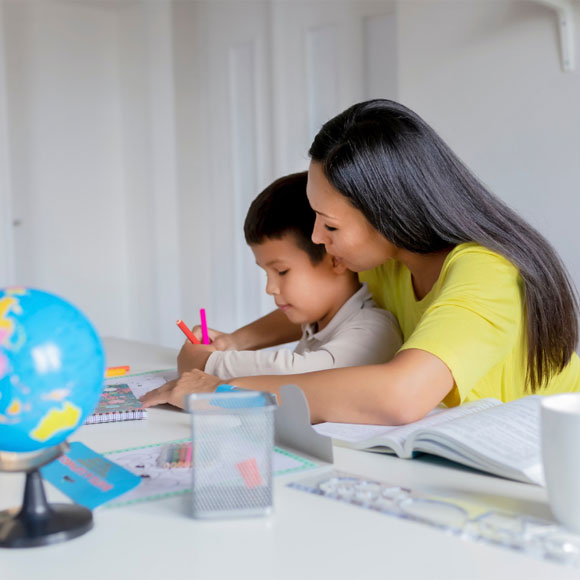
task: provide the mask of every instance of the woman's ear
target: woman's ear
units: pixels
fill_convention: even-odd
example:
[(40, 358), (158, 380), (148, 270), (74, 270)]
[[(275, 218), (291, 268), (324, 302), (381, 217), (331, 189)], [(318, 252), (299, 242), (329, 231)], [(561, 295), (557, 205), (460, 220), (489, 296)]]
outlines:
[(332, 256), (332, 263), (333, 271), (337, 274), (342, 274), (347, 271), (347, 267), (346, 266), (342, 260), (338, 260), (335, 256)]

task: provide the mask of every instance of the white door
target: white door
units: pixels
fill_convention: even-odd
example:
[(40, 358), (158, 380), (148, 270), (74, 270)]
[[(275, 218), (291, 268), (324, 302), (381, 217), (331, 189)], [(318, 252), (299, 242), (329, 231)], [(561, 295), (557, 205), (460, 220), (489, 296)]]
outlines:
[(83, 309), (101, 329), (123, 335), (128, 325), (128, 303), (126, 271), (127, 251), (124, 229), (123, 176), (122, 140), (119, 96), (116, 21), (112, 12), (71, 3), (8, 2), (3, 5), (3, 39), (5, 43), (5, 73), (8, 123), (6, 130), (10, 155), (11, 197), (10, 201), (13, 224), (13, 282), (46, 290), (62, 295)]
[(334, 2), (283, 2), (274, 4), (272, 29), (274, 89), (276, 172), (280, 174), (304, 168), (307, 164), (307, 152), (312, 140), (324, 122), (356, 102), (371, 98), (397, 98), (397, 64), (396, 3), (387, 1), (375, 2), (354, 2), (346, 0)]
[(14, 271), (13, 224), (12, 212), (10, 152), (8, 126), (7, 105), (8, 89), (7, 89), (3, 31), (4, 27), (4, 12), (0, 3), (0, 249), (0, 289), (15, 283)]
[(244, 243), (242, 225), (249, 203), (274, 177), (308, 168), (308, 146), (322, 123), (355, 102), (375, 96), (395, 98), (397, 89), (396, 15), (394, 2), (241, 2), (202, 2), (196, 18), (202, 23), (204, 58), (200, 67), (201, 90), (205, 92), (207, 192), (208, 200), (198, 199), (199, 207), (211, 201), (211, 261), (209, 276), (211, 282), (213, 319), (219, 328), (233, 329), (271, 310), (274, 302), (264, 292), (264, 281)]
[(77, 305), (90, 317), (100, 333), (176, 346), (182, 340), (173, 323), (181, 314), (177, 201), (176, 197), (172, 35), (171, 4), (153, 2), (73, 2), (57, 0), (50, 2), (3, 2), (2, 43), (5, 47), (0, 104), (0, 116), (5, 109), (8, 123), (1, 133), (0, 163), (10, 171), (3, 172), (0, 193), (3, 208), (0, 231), (5, 242), (0, 272), (9, 282), (56, 292)]
[(208, 307), (208, 325), (229, 331), (259, 316), (262, 310), (265, 285), (243, 236), (243, 223), (248, 206), (257, 194), (273, 177), (272, 166), (270, 42), (269, 28), (270, 2), (205, 2), (198, 5), (196, 15), (201, 27), (202, 43), (197, 45), (203, 53), (197, 90), (204, 92), (205, 121), (201, 138), (206, 145), (203, 151), (207, 176), (204, 191), (197, 190), (197, 209), (209, 216), (211, 227), (207, 238), (198, 239), (198, 245), (203, 244), (211, 257), (208, 272), (212, 299)]

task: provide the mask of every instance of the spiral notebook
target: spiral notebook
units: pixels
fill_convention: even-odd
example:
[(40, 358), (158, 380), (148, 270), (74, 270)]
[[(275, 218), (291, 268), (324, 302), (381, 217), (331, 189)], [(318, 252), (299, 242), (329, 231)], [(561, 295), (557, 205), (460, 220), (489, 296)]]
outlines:
[(143, 419), (147, 417), (147, 410), (142, 407), (141, 403), (133, 393), (128, 384), (106, 384), (98, 404), (93, 413), (85, 420), (85, 424), (91, 424)]

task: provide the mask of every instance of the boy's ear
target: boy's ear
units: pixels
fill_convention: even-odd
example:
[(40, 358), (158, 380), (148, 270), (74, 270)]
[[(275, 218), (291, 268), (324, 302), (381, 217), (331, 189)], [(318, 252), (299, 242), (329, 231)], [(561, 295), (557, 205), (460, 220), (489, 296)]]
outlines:
[(341, 261), (337, 260), (335, 256), (332, 256), (332, 263), (333, 271), (337, 274), (342, 274), (347, 271), (347, 268), (345, 264)]

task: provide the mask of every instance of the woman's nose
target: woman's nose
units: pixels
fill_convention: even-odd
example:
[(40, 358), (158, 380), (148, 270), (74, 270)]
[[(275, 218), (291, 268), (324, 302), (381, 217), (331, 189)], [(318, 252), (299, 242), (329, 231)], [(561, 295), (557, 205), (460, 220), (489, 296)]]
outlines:
[(319, 219), (320, 218), (316, 217), (311, 237), (312, 241), (316, 244), (325, 244), (327, 240), (325, 236), (323, 235), (324, 229), (319, 223)]

